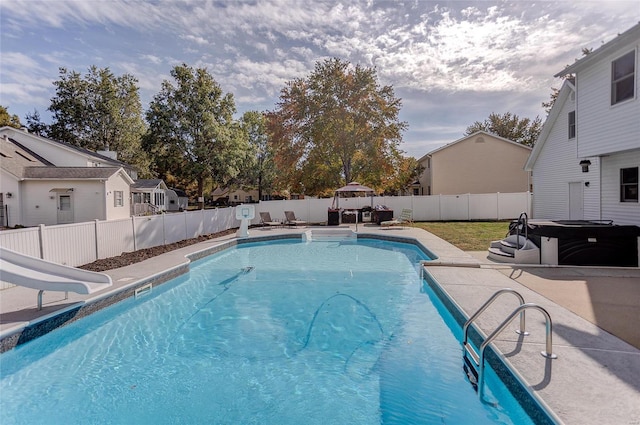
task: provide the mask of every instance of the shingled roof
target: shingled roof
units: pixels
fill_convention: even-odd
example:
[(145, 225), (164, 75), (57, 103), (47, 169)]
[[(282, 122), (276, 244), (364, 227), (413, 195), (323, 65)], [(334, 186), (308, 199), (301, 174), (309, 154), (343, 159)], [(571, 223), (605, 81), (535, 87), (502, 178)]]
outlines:
[(26, 179), (91, 179), (102, 180), (107, 179), (116, 173), (122, 168), (120, 167), (26, 167), (22, 176)]

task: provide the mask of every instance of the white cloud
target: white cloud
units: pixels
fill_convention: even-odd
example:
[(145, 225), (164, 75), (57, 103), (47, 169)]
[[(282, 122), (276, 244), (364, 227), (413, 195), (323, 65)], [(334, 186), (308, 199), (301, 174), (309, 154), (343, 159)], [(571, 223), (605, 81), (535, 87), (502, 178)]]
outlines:
[[(152, 2), (117, 0), (102, 1), (68, 0), (36, 1), (6, 0), (0, 3), (2, 26), (2, 95), (12, 104), (48, 105), (59, 65), (84, 72), (90, 65), (109, 66), (115, 74), (129, 72), (138, 78), (145, 98), (159, 92), (161, 80), (169, 77), (170, 67), (184, 62), (193, 66), (206, 66), (225, 91), (237, 94), (237, 103), (273, 105), (286, 82), (310, 74), (316, 61), (335, 56), (356, 63), (376, 67), (381, 84), (389, 84), (406, 94), (403, 109), (411, 121), (407, 139), (416, 144), (445, 140), (453, 132), (449, 127), (462, 130), (475, 119), (485, 119), (494, 107), (499, 114), (513, 107), (526, 112), (540, 110), (540, 99), (546, 100), (550, 86), (555, 84), (552, 75), (579, 56), (581, 47), (596, 47), (638, 22), (637, 1), (573, 2), (493, 2), (489, 1), (436, 3), (432, 1), (388, 2), (365, 0), (331, 1), (257, 0), (253, 1), (161, 0)], [(469, 114), (461, 117), (455, 112), (462, 97)], [(454, 111), (446, 116), (437, 110)]]
[(200, 36), (196, 36), (189, 34), (185, 35), (182, 35), (179, 37), (185, 40), (193, 42), (199, 45), (205, 45), (209, 44), (209, 41), (205, 38)]
[(140, 54), (140, 59), (151, 63), (155, 65), (158, 65), (162, 63), (162, 58), (159, 57), (151, 54), (142, 54), (141, 56)]

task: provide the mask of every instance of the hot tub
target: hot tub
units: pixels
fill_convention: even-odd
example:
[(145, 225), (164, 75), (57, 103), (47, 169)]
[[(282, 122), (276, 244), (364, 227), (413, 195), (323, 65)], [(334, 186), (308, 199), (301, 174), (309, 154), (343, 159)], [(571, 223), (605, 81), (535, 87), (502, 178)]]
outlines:
[(600, 222), (577, 220), (529, 220), (527, 226), (528, 238), (540, 247), (541, 264), (600, 266), (637, 267), (639, 263), (640, 227), (631, 225), (615, 225), (610, 222)]

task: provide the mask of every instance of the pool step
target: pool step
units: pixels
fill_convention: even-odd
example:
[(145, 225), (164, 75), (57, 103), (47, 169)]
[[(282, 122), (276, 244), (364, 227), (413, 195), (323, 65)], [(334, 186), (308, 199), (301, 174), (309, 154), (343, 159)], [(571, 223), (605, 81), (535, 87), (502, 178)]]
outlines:
[(304, 232), (302, 236), (303, 240), (308, 241), (316, 240), (327, 241), (336, 241), (356, 239), (358, 235), (349, 228), (331, 228), (329, 229), (310, 229)]
[(519, 235), (510, 235), (504, 239), (491, 242), (488, 252), (488, 257), (494, 261), (515, 263), (522, 264), (540, 264), (540, 250), (531, 240)]
[[(475, 356), (478, 356), (475, 352), (472, 347), (468, 346), (468, 344), (464, 344), (465, 352), (463, 356), (463, 369), (468, 378), (469, 381), (476, 392), (478, 391), (478, 365)], [(468, 355), (472, 356), (472, 360), (470, 360)]]

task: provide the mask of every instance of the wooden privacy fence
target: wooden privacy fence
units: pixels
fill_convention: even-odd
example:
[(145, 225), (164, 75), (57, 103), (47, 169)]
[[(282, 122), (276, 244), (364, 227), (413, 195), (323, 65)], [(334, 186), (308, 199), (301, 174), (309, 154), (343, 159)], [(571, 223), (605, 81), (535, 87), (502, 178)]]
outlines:
[[(235, 208), (219, 208), (215, 209), (189, 211), (106, 221), (96, 220), (89, 222), (8, 230), (0, 232), (0, 245), (12, 250), (46, 260), (75, 267), (101, 259), (117, 256), (123, 253), (172, 243), (238, 227), (240, 222), (235, 218)], [(339, 200), (339, 208), (359, 208), (366, 206), (384, 205), (393, 210), (396, 218), (404, 207), (412, 209), (414, 221), (489, 220), (496, 220), (517, 218), (524, 211), (531, 215), (531, 193), (513, 193), (386, 197), (346, 198)], [(259, 211), (269, 211), (273, 219), (284, 219), (284, 211), (294, 211), (297, 218), (312, 223), (327, 222), (327, 208), (335, 207), (333, 198), (314, 199), (308, 198), (301, 200), (263, 201), (256, 205), (256, 217), (251, 224), (260, 224)], [(0, 281), (0, 289), (13, 286)]]

